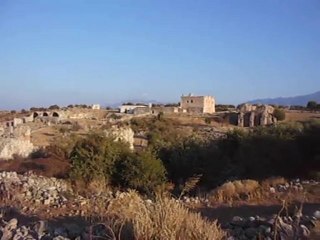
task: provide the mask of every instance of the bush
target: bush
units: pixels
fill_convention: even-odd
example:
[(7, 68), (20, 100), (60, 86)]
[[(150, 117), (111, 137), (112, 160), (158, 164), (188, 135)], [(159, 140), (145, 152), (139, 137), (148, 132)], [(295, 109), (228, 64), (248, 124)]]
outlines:
[(116, 161), (118, 161), (122, 154), (129, 151), (129, 147), (125, 144), (121, 142), (116, 142), (112, 140), (114, 139), (104, 137), (104, 136), (96, 134), (92, 134), (87, 137), (78, 141), (75, 145), (71, 153), (70, 160), (71, 158), (72, 166), (70, 175), (72, 179), (78, 180), (82, 180), (87, 183), (99, 179), (105, 179), (106, 184), (110, 182), (113, 171), (113, 167)]
[(57, 105), (51, 105), (51, 107), (50, 105), (48, 109), (51, 110), (58, 110), (61, 108)]
[(317, 107), (317, 102), (315, 101), (309, 101), (307, 104), (307, 109), (311, 110), (315, 110)]
[[(259, 127), (247, 132), (237, 130), (227, 133), (225, 137), (220, 139), (203, 142), (196, 139), (191, 139), (180, 138), (172, 132), (170, 136), (180, 140), (171, 141), (163, 140), (162, 135), (157, 135), (149, 142), (156, 147), (158, 156), (163, 161), (168, 173), (169, 180), (177, 185), (195, 174), (202, 174), (200, 186), (209, 189), (213, 188), (228, 180), (241, 179), (252, 179), (261, 180), (274, 176), (282, 176), (286, 178), (301, 177), (307, 176), (310, 170), (320, 171), (320, 152), (319, 147), (320, 137), (320, 124), (315, 123), (305, 124), (280, 124), (268, 127)], [(164, 130), (165, 133), (169, 132)]]
[(78, 181), (82, 181), (87, 184), (93, 182), (104, 182), (105, 185), (110, 184), (123, 187), (134, 188), (146, 192), (150, 192), (154, 190), (156, 186), (165, 182), (166, 178), (166, 173), (161, 161), (155, 158), (155, 156), (150, 152), (134, 153), (130, 151), (128, 144), (121, 142), (115, 142), (112, 138), (108, 138), (97, 134), (92, 134), (87, 137), (78, 141), (75, 145), (70, 156), (72, 166), (70, 175), (71, 179)]
[(273, 115), (275, 116), (278, 121), (282, 121), (285, 120), (286, 115), (284, 110), (279, 108), (276, 108), (274, 111)]
[(54, 142), (54, 144), (50, 145), (46, 148), (46, 150), (49, 156), (52, 157), (65, 160), (70, 158), (72, 152), (76, 142), (78, 141), (78, 136), (73, 134), (72, 134), (66, 138), (56, 138)]
[(156, 187), (160, 185), (166, 181), (166, 171), (161, 161), (154, 156), (150, 151), (146, 151), (139, 154), (133, 154), (135, 153), (128, 154), (115, 164), (115, 172), (113, 177), (115, 184), (119, 184), (125, 187), (137, 189), (149, 193), (155, 190)]

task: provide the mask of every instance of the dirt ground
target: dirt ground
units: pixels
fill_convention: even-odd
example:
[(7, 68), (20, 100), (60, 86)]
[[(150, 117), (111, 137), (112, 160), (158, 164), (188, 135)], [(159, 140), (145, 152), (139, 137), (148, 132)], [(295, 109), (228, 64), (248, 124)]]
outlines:
[(316, 120), (320, 120), (320, 112), (301, 111), (292, 110), (287, 110), (286, 113), (286, 117), (285, 122), (292, 122), (305, 121)]
[(42, 176), (50, 177), (65, 178), (70, 168), (70, 165), (68, 161), (52, 157), (47, 158), (27, 159), (16, 159), (8, 161), (0, 161), (0, 167), (1, 171), (14, 171), (22, 174), (26, 172), (31, 171), (39, 175), (44, 175)]

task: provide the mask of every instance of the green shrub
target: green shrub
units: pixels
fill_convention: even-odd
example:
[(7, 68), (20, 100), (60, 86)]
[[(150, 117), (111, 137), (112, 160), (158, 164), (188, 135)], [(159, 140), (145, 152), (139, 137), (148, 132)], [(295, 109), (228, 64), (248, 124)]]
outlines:
[(286, 115), (284, 110), (279, 108), (275, 108), (274, 113), (273, 112), (274, 117), (276, 117), (278, 121), (282, 121), (285, 120)]
[(157, 186), (165, 182), (166, 178), (166, 172), (162, 162), (158, 159), (150, 152), (135, 153), (130, 151), (128, 144), (121, 142), (115, 142), (114, 139), (105, 137), (97, 134), (92, 134), (78, 141), (75, 145), (70, 155), (72, 165), (70, 174), (71, 180), (82, 181), (87, 184), (94, 182), (104, 182), (105, 185), (112, 184), (122, 187), (127, 187), (137, 189), (146, 192), (151, 192)]
[(73, 149), (70, 157), (72, 165), (70, 176), (72, 179), (79, 180), (81, 179), (87, 183), (97, 179), (105, 179), (107, 184), (110, 182), (113, 169), (115, 162), (119, 160), (122, 154), (129, 151), (128, 145), (121, 142), (116, 142), (112, 140), (114, 139), (104, 137), (104, 136), (96, 134), (92, 134), (87, 137), (78, 141), (75, 145)]
[(317, 108), (317, 102), (315, 101), (309, 101), (307, 104), (307, 109), (312, 110), (318, 109)]
[(316, 171), (320, 171), (320, 152), (319, 147), (320, 137), (320, 124), (314, 123), (306, 124), (281, 124), (269, 127), (260, 127), (256, 128), (251, 131), (245, 131), (235, 130), (226, 134), (227, 135), (223, 138), (206, 142), (202, 142), (195, 139), (180, 139), (170, 145), (166, 144), (162, 145), (158, 144), (158, 157), (163, 160), (168, 174), (169, 180), (178, 185), (179, 183), (196, 174), (202, 174), (201, 183), (201, 187), (211, 188), (228, 180), (233, 179), (262, 179), (274, 176), (281, 176), (290, 178), (306, 176), (310, 170)]
[(137, 154), (133, 153), (125, 155), (121, 160), (117, 161), (115, 167), (115, 171), (113, 177), (115, 184), (119, 184), (124, 187), (132, 188), (140, 190), (149, 193), (153, 191), (159, 185), (160, 185), (166, 181), (166, 171), (161, 161), (162, 160), (157, 159), (153, 153), (148, 151)]

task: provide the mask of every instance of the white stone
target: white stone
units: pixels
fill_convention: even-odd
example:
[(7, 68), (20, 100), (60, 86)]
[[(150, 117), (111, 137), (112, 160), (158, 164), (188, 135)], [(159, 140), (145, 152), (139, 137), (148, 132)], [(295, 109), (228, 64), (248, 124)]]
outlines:
[(319, 220), (320, 218), (320, 211), (318, 210), (314, 212), (314, 217)]
[(115, 140), (116, 141), (121, 141), (125, 142), (129, 144), (130, 149), (134, 150), (134, 134), (133, 130), (129, 127), (122, 127), (112, 126), (110, 130), (105, 131), (106, 135), (109, 136), (113, 137)]
[(30, 127), (26, 126), (20, 126), (16, 128), (15, 128), (13, 132), (13, 137), (0, 137), (0, 159), (7, 160), (12, 159), (14, 155), (18, 155), (22, 157), (28, 157), (35, 149), (34, 145), (31, 143), (30, 138), (31, 132)]
[(270, 189), (270, 193), (274, 194), (275, 192), (276, 194), (276, 191), (274, 187), (270, 187), (269, 191)]
[(28, 157), (34, 150), (35, 149), (33, 144), (29, 141), (11, 138), (8, 138), (4, 139), (0, 139), (0, 159), (8, 160), (13, 158), (14, 155), (18, 155), (22, 157)]

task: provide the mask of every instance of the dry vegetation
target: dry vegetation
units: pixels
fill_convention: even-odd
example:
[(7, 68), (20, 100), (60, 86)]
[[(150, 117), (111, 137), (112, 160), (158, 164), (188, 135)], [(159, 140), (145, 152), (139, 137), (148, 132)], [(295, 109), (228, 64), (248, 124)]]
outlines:
[(301, 111), (296, 110), (287, 110), (286, 113), (286, 117), (285, 122), (292, 122), (305, 121), (316, 120), (320, 120), (320, 112)]
[(271, 177), (273, 178), (266, 179), (259, 182), (255, 180), (243, 180), (229, 181), (218, 187), (208, 194), (209, 201), (213, 207), (218, 207), (222, 204), (226, 204), (230, 206), (236, 206), (251, 205), (258, 206), (279, 205), (285, 200), (289, 204), (295, 204), (299, 202), (312, 203), (320, 203), (320, 189), (318, 185), (316, 186), (304, 185), (302, 190), (298, 190), (294, 187), (288, 187), (287, 190), (275, 192), (271, 190), (272, 188), (276, 189), (280, 186), (290, 186), (289, 181), (281, 177)]
[(216, 221), (212, 222), (201, 217), (199, 213), (193, 213), (180, 203), (173, 199), (167, 196), (163, 196), (158, 195), (154, 201), (148, 200), (143, 200), (141, 196), (135, 191), (131, 191), (119, 194), (113, 199), (109, 203), (105, 211), (108, 214), (106, 224), (108, 224), (112, 233), (112, 235), (121, 237), (121, 239), (162, 239), (167, 240), (188, 239), (192, 240), (201, 239), (206, 240), (217, 239), (223, 239), (225, 233), (221, 230)]
[(224, 202), (228, 202), (237, 200), (241, 200), (241, 198), (245, 197), (248, 199), (256, 197), (256, 196), (260, 187), (260, 183), (254, 180), (238, 180), (236, 181), (230, 182), (230, 181), (225, 183), (219, 187), (214, 190), (211, 197), (211, 201), (223, 203)]

